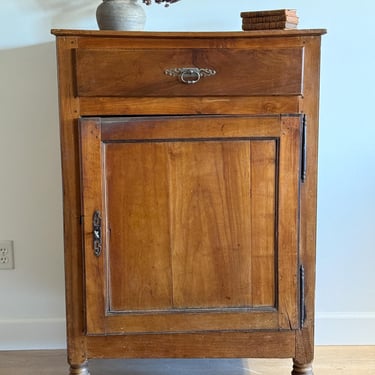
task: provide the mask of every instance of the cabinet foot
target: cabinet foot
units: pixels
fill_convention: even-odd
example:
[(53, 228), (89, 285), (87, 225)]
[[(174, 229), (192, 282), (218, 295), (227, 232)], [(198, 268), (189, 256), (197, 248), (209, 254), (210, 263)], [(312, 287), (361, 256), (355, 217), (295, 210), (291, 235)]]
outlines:
[(88, 366), (86, 362), (85, 364), (81, 365), (71, 365), (70, 367), (70, 371), (69, 375), (90, 375), (88, 368)]
[(292, 375), (313, 375), (312, 362), (311, 363), (303, 364), (296, 362), (298, 361), (293, 360), (293, 370), (291, 374)]

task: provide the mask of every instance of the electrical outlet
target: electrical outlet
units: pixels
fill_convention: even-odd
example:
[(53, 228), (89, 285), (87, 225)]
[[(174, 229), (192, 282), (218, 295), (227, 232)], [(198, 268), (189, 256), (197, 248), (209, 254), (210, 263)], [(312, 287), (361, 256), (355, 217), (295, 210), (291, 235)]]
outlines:
[(14, 256), (13, 241), (0, 241), (0, 270), (5, 269), (14, 269)]

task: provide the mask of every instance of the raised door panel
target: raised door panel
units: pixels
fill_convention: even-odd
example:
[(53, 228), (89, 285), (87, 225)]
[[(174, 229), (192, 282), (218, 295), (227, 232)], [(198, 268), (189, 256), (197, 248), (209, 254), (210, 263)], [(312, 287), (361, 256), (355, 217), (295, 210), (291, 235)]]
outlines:
[[(174, 283), (174, 302), (176, 307), (185, 308), (251, 307), (256, 306), (273, 307), (275, 302), (274, 291), (275, 282), (274, 273), (270, 269), (272, 277), (267, 280), (259, 278), (258, 270), (253, 269), (253, 257), (256, 251), (261, 251), (268, 256), (262, 267), (274, 261), (274, 246), (275, 198), (276, 152), (275, 141), (263, 141), (262, 149), (267, 149), (268, 153), (260, 160), (254, 143), (259, 142), (248, 140), (240, 140), (206, 141), (173, 144), (171, 151), (172, 162), (171, 175), (172, 185), (178, 187), (172, 197), (171, 224), (171, 233), (173, 237), (173, 249), (172, 264)], [(266, 221), (258, 222), (257, 212), (252, 212), (252, 208), (255, 204), (252, 188), (257, 192), (263, 183), (269, 186), (266, 199), (270, 202)], [(259, 179), (254, 170), (265, 164), (272, 159), (271, 173), (267, 181)], [(268, 296), (267, 304), (254, 300), (252, 286), (262, 288)], [(256, 236), (252, 230), (263, 230), (262, 236), (268, 244), (262, 248), (253, 246), (252, 239)], [(273, 229), (267, 232), (268, 227)]]
[[(87, 328), (89, 334), (132, 332), (184, 332), (217, 330), (288, 329), (298, 327), (298, 199), (300, 144), (300, 122), (298, 117), (213, 117), (167, 118), (84, 119), (81, 123), (83, 204), (85, 227), (86, 302)], [(90, 221), (94, 210), (102, 211), (103, 230), (102, 253), (98, 258), (92, 251)]]
[(124, 143), (107, 143), (105, 147), (105, 163), (104, 167), (106, 184), (106, 208), (108, 240), (109, 307), (111, 311), (161, 309), (168, 309), (172, 307), (173, 297), (170, 263), (170, 251), (171, 245), (169, 227), (168, 159), (164, 144), (148, 143)]

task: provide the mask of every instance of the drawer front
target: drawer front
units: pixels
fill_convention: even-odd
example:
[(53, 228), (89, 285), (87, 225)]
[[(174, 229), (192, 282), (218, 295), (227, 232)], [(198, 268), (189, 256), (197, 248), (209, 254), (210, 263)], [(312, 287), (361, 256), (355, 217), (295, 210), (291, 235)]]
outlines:
[(136, 50), (118, 49), (114, 50), (96, 49), (77, 49), (76, 54), (76, 91), (78, 96), (99, 97), (115, 96), (132, 97), (145, 97), (204, 96), (300, 95), (301, 95), (303, 78), (303, 48), (255, 49), (146, 49)]

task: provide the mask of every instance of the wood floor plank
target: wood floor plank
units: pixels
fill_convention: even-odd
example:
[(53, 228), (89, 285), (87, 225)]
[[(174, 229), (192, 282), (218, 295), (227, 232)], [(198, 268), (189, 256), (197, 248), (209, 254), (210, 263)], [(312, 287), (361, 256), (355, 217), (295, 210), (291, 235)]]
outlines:
[[(291, 360), (248, 359), (244, 360), (239, 359), (186, 360), (90, 360), (90, 369), (91, 375), (135, 375), (201, 375), (290, 375), (291, 369)], [(316, 346), (314, 369), (314, 375), (351, 375), (355, 374), (368, 375), (375, 375), (375, 346)], [(0, 351), (0, 375), (51, 375), (68, 375), (68, 367), (66, 363), (66, 354), (64, 350), (41, 350), (39, 351)]]

